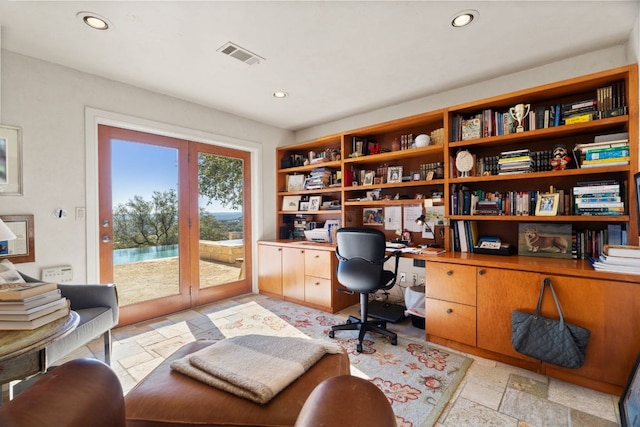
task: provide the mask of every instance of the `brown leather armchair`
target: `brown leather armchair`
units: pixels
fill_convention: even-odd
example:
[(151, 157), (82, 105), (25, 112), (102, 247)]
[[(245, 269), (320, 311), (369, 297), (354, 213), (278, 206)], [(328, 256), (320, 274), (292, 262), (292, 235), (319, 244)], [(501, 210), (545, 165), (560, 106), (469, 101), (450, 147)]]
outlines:
[(53, 369), (15, 398), (0, 407), (0, 427), (33, 427), (37, 426), (58, 427), (125, 427), (125, 410), (123, 392), (118, 376), (104, 363), (96, 359), (80, 358), (68, 362)]

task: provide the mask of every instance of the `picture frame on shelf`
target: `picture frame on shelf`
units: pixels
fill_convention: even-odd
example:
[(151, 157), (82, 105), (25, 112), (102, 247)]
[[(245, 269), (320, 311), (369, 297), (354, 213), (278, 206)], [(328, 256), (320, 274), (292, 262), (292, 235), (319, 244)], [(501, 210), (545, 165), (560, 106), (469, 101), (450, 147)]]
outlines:
[(547, 193), (543, 194), (540, 194), (536, 202), (535, 216), (556, 216), (558, 212), (559, 198), (559, 193)]
[(300, 201), (299, 204), (299, 211), (305, 211), (309, 210), (309, 201)]
[(428, 171), (426, 175), (426, 180), (429, 181), (433, 180), (435, 172), (432, 170), (430, 171)]
[(309, 202), (308, 211), (316, 211), (320, 210), (320, 207), (322, 203), (322, 196), (312, 196), (310, 197), (309, 198)]
[(383, 208), (364, 208), (363, 211), (363, 225), (367, 225), (380, 226), (384, 225), (384, 219)]
[(518, 255), (556, 258), (571, 259), (572, 224), (529, 223), (520, 223), (518, 230)]
[(28, 215), (0, 215), (0, 218), (11, 231), (16, 235), (16, 239), (10, 240), (0, 241), (0, 260), (7, 259), (14, 263), (18, 263), (35, 262), (35, 248), (34, 225), (34, 216), (30, 214)]
[(365, 175), (363, 183), (364, 186), (370, 186), (374, 184), (375, 172), (367, 172)]
[(299, 196), (283, 196), (282, 207), (282, 211), (298, 211), (299, 207), (299, 204), (301, 200), (301, 196), (297, 195)]
[(287, 192), (292, 192), (301, 191), (305, 189), (306, 180), (304, 174), (294, 174), (292, 175), (287, 175), (286, 180)]
[(401, 183), (402, 181), (402, 177), (403, 167), (401, 166), (392, 166), (388, 168), (387, 179), (387, 183)]
[(22, 151), (21, 128), (9, 126), (4, 126), (0, 125), (0, 195), (22, 195)]

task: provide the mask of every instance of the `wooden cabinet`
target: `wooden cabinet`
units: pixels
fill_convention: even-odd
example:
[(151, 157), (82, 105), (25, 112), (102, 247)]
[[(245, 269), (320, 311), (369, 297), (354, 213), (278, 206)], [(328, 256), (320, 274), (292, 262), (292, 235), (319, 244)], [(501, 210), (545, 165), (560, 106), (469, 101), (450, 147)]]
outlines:
[(476, 267), (442, 263), (428, 263), (426, 268), (425, 305), (426, 320), (425, 324), (426, 334), (435, 336), (472, 346), (476, 346)]
[[(440, 258), (436, 261), (427, 260), (426, 313), (426, 330), (428, 339), (465, 351), (537, 371), (550, 376), (605, 392), (619, 394), (624, 386), (640, 348), (637, 332), (640, 328), (640, 287), (637, 282), (628, 282), (629, 276), (619, 276), (620, 280), (609, 280), (553, 271), (548, 274), (533, 270), (525, 263), (513, 263), (514, 257), (494, 257), (494, 261), (482, 262), (493, 257), (485, 256), (483, 260), (477, 259), (470, 265), (467, 259), (463, 263), (445, 262), (447, 258)], [(543, 278), (550, 278), (561, 304), (566, 321), (589, 329), (591, 333), (584, 364), (580, 369), (569, 369), (538, 361), (515, 351), (511, 344), (511, 318), (513, 310), (534, 312)], [(542, 316), (559, 318), (551, 293), (547, 291), (542, 303)], [(460, 303), (473, 301), (471, 295), (475, 296), (477, 304), (473, 306)], [(472, 329), (477, 335), (470, 335)]]
[(350, 294), (343, 292), (345, 288), (337, 282), (334, 272), (337, 267), (337, 260), (333, 245), (313, 244), (306, 242), (282, 242), (264, 241), (258, 243), (259, 264), (258, 285), (260, 293), (298, 303), (333, 313), (357, 303), (358, 299), (357, 294)]

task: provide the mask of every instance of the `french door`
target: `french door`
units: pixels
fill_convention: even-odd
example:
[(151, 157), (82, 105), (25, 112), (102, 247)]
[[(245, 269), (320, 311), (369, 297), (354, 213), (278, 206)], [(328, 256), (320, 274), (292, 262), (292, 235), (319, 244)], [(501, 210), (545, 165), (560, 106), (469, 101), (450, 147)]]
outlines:
[(121, 325), (155, 317), (251, 291), (250, 154), (244, 151), (108, 126), (100, 125), (98, 131), (99, 181), (100, 283), (115, 283), (118, 289)]

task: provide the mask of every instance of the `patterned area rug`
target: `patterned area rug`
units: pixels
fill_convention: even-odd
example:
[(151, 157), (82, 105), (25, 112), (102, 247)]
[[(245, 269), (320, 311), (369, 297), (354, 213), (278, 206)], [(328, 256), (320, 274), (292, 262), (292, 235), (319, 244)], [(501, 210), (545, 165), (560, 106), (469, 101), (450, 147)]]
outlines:
[[(339, 343), (349, 354), (352, 374), (368, 379), (382, 390), (389, 400), (396, 415), (398, 427), (425, 427), (434, 425), (471, 364), (471, 359), (426, 342), (398, 335), (398, 346), (391, 345), (389, 339), (380, 335), (367, 333), (363, 345), (363, 353), (357, 353), (356, 348), (358, 331), (337, 331), (333, 341)], [(285, 302), (270, 303), (267, 309), (254, 301), (242, 309), (242, 315), (237, 320), (218, 326), (221, 332), (227, 337), (248, 334), (259, 334), (283, 336), (305, 336), (313, 338), (331, 340), (327, 335), (331, 326), (345, 322), (347, 318)]]

